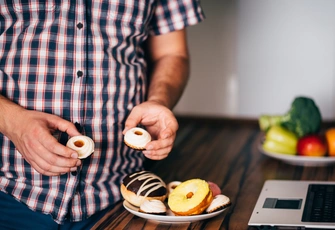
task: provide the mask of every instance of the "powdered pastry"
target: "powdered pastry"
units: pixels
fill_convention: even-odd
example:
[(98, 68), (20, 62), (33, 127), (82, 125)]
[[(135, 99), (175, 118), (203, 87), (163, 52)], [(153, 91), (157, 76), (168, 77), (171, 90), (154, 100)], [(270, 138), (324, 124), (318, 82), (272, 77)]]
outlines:
[(209, 206), (206, 210), (207, 213), (211, 213), (222, 209), (227, 207), (231, 205), (230, 199), (227, 196), (220, 194), (216, 196), (215, 196), (213, 200)]
[(165, 205), (162, 201), (158, 200), (145, 200), (140, 206), (139, 212), (140, 212), (148, 214), (163, 215), (165, 215), (167, 210)]

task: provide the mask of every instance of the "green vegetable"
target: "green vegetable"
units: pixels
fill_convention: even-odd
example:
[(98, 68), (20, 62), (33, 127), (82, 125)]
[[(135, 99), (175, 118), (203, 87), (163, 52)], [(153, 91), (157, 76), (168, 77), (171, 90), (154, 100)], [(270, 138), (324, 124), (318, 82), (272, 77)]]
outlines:
[(297, 151), (296, 150), (298, 141), (298, 137), (292, 132), (280, 126), (276, 125), (270, 128), (266, 134), (264, 143), (263, 144), (263, 149), (269, 152), (283, 153), (288, 154), (295, 155)]
[(305, 97), (296, 97), (291, 105), (290, 110), (286, 114), (282, 115), (261, 115), (259, 119), (260, 130), (267, 132), (272, 125), (280, 125), (289, 130), (295, 133), (298, 137), (302, 137), (308, 134), (312, 134), (317, 133), (320, 129), (322, 120), (321, 115), (319, 109), (313, 100), (313, 99)]

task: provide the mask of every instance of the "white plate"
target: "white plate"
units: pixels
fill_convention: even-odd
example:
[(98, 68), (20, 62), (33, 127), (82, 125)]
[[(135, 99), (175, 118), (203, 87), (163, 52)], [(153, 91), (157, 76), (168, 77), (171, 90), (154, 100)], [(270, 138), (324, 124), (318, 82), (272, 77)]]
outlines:
[(190, 222), (194, 222), (214, 217), (218, 215), (227, 209), (227, 208), (211, 213), (191, 216), (175, 216), (168, 208), (167, 213), (167, 215), (161, 215), (147, 214), (139, 212), (137, 207), (134, 206), (125, 200), (124, 200), (123, 204), (124, 208), (130, 212), (131, 213), (139, 217), (150, 220), (162, 222), (167, 223), (175, 223)]
[(291, 155), (280, 153), (271, 152), (264, 150), (261, 144), (259, 146), (259, 150), (264, 154), (270, 157), (280, 160), (289, 164), (295, 165), (306, 166), (325, 166), (335, 164), (335, 157), (311, 157), (305, 156)]

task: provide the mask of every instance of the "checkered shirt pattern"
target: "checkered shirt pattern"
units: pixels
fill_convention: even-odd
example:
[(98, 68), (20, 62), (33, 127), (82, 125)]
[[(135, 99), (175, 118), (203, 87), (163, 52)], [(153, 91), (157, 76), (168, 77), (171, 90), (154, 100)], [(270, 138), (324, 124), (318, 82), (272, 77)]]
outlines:
[(157, 35), (184, 28), (202, 21), (204, 16), (198, 0), (80, 0), (76, 1), (68, 0), (0, 0), (0, 94), (25, 108), (58, 115), (70, 121), (80, 123), (83, 129), (83, 134), (92, 137), (96, 146), (94, 154), (83, 161), (77, 175), (68, 174), (52, 177), (41, 175), (28, 164), (7, 137), (0, 133), (0, 190), (12, 195), (33, 210), (51, 215), (56, 222), (61, 223), (68, 218), (72, 221), (80, 221), (120, 200), (120, 184), (124, 176), (134, 171), (142, 169), (143, 154), (122, 145), (124, 122), (131, 109), (145, 99), (147, 78), (146, 73), (147, 67), (143, 45), (148, 35)]

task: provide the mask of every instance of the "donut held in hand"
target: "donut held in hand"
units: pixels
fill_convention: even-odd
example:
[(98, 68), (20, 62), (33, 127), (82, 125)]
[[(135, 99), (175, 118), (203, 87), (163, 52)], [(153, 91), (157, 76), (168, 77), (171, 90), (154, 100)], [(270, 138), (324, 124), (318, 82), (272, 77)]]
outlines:
[(207, 182), (201, 179), (191, 179), (186, 181), (185, 181), (180, 184), (169, 194), (168, 201), (168, 205), (171, 210), (174, 214), (178, 216), (182, 216), (197, 215), (203, 213), (211, 203), (213, 199), (212, 193)]
[(87, 136), (83, 136), (79, 135), (80, 136), (74, 136), (70, 138), (67, 142), (66, 146), (74, 150), (78, 153), (78, 158), (81, 159), (87, 158), (90, 155), (94, 152), (94, 142), (91, 138)]
[(134, 128), (130, 129), (125, 133), (124, 139), (124, 143), (129, 147), (138, 150), (145, 150), (145, 145), (151, 141), (151, 135), (145, 130), (141, 128), (137, 127)]
[(121, 185), (121, 193), (124, 199), (130, 203), (135, 206), (140, 207), (142, 203), (146, 200), (161, 200), (163, 203), (167, 196), (167, 190), (166, 185), (162, 179), (158, 176), (151, 172), (147, 171), (141, 171), (133, 173), (128, 175), (123, 179), (123, 183)]

